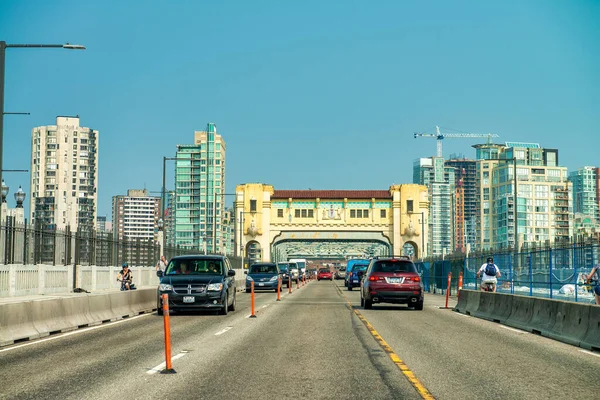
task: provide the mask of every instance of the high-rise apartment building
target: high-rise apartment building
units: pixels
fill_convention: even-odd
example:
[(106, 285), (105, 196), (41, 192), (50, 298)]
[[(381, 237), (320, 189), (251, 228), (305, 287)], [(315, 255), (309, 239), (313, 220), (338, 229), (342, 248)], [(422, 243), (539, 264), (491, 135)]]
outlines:
[(477, 208), (478, 198), (476, 186), (476, 161), (462, 157), (452, 155), (450, 159), (445, 161), (446, 166), (455, 168), (455, 245), (458, 250), (465, 252), (468, 245), (471, 249), (476, 247)]
[(430, 158), (422, 158), (415, 160), (413, 168), (413, 183), (424, 185), (428, 187), (429, 191), (430, 209), (429, 213), (430, 217), (428, 222), (430, 235), (429, 246), (427, 253), (436, 256), (440, 256), (444, 254), (449, 254), (455, 249), (454, 234), (455, 230), (454, 217), (455, 205), (454, 200), (455, 168), (444, 165), (444, 159), (441, 157), (432, 157)]
[(221, 234), (224, 211), (225, 177), (225, 160), (226, 150), (225, 141), (217, 132), (215, 123), (208, 123), (206, 131), (195, 131), (194, 136), (194, 145), (178, 145), (177, 149), (175, 167), (176, 171), (175, 180), (175, 222), (174, 237), (175, 245), (196, 250), (204, 250), (214, 253), (222, 253), (224, 248), (223, 238)]
[(573, 187), (573, 211), (576, 213), (582, 214), (591, 218), (600, 224), (600, 218), (598, 192), (598, 168), (590, 166), (584, 166), (569, 174), (569, 179), (572, 183)]
[(64, 229), (68, 227), (72, 231), (80, 230), (90, 232), (95, 230), (97, 211), (98, 163), (98, 131), (85, 127), (81, 127), (79, 117), (57, 116), (56, 125), (35, 127), (32, 132), (31, 181), (30, 214), (31, 221), (37, 226), (47, 229)]
[(112, 201), (113, 235), (115, 240), (120, 241), (134, 241), (147, 242), (150, 240), (157, 241), (157, 234), (158, 220), (160, 216), (161, 208), (160, 197), (148, 196), (148, 190), (128, 190), (127, 195), (123, 195), (113, 196)]
[[(510, 248), (519, 247), (523, 244), (564, 242), (569, 240), (573, 235), (572, 216), (572, 201), (566, 167), (558, 166), (558, 150), (541, 148), (538, 143), (505, 142), (505, 145), (476, 145), (478, 159), (477, 174), (477, 188), (482, 195), (479, 209), (480, 227), (482, 232), (480, 248)], [(499, 154), (495, 159), (490, 156)]]

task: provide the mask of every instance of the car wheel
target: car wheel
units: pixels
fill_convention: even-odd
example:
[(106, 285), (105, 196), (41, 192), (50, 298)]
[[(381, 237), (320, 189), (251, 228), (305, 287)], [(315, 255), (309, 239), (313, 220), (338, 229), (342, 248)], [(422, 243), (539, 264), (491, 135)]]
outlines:
[(364, 299), (364, 308), (367, 309), (372, 309), (372, 304), (373, 306), (372, 300)]
[(233, 296), (233, 300), (231, 306), (229, 306), (229, 311), (235, 311), (236, 309), (236, 294), (234, 291)]
[(350, 284), (348, 284), (347, 290), (350, 291), (352, 291), (352, 285)]
[(361, 297), (360, 302), (360, 306), (363, 307), (364, 307), (364, 300), (362, 296)]
[(221, 315), (227, 315), (228, 313), (229, 308), (228, 301), (229, 297), (227, 292), (226, 294), (224, 304), (219, 312), (220, 312)]
[(163, 314), (163, 309), (161, 304), (159, 303), (161, 302), (157, 302), (157, 315), (162, 316)]
[(423, 310), (424, 304), (424, 303), (422, 300), (421, 302), (417, 302), (414, 307), (415, 310)]
[(246, 289), (246, 293), (250, 293), (251, 291), (251, 289)]

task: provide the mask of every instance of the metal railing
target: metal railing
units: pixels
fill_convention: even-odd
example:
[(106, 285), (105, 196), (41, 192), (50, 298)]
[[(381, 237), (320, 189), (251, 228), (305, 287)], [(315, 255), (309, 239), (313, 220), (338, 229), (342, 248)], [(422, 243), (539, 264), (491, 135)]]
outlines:
[[(73, 231), (68, 227), (64, 230), (25, 224), (16, 224), (13, 217), (7, 217), (5, 225), (0, 226), (0, 264), (49, 265), (87, 265), (104, 266), (119, 265), (124, 262), (137, 266), (154, 266), (160, 257), (160, 242), (151, 239), (145, 240), (140, 239), (132, 240), (114, 240), (112, 232), (91, 231), (82, 229)], [(168, 259), (177, 255), (200, 253), (202, 249), (191, 249), (179, 247), (165, 247), (163, 252)]]
[(456, 293), (458, 284), (459, 274), (463, 273), (463, 289), (479, 289), (480, 278), (476, 279), (476, 273), (489, 256), (493, 256), (495, 264), (499, 267), (501, 274), (497, 286), (498, 292), (579, 302), (594, 302), (593, 289), (586, 281), (586, 277), (594, 266), (600, 262), (600, 243), (595, 241), (567, 243), (553, 247), (547, 246), (524, 248), (520, 252), (504, 251), (494, 251), (469, 256), (447, 256), (443, 259), (432, 259), (415, 262), (423, 280), (426, 290), (432, 293), (446, 293), (448, 273), (452, 273), (450, 292)]

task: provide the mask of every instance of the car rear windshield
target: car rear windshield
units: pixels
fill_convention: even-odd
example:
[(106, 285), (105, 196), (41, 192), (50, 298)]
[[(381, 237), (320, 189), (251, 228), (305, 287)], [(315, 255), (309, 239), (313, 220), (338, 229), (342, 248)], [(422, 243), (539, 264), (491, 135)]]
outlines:
[(202, 274), (222, 274), (223, 268), (222, 260), (193, 259), (182, 259), (180, 260), (171, 260), (165, 272), (166, 275), (170, 275), (189, 274), (193, 275)]
[(357, 264), (352, 267), (352, 270), (353, 272), (358, 271), (365, 271), (367, 269), (368, 265), (364, 264), (366, 265), (361, 264)]
[(411, 262), (407, 261), (395, 260), (391, 260), (387, 261), (382, 261), (376, 262), (373, 266), (373, 272), (393, 273), (404, 272), (412, 272), (416, 273), (417, 271), (415, 265)]
[(268, 265), (255, 264), (250, 267), (250, 273), (253, 274), (263, 273), (276, 274), (277, 272), (277, 267), (274, 265)]
[(329, 269), (319, 269), (319, 272), (323, 273), (327, 273), (330, 272)]

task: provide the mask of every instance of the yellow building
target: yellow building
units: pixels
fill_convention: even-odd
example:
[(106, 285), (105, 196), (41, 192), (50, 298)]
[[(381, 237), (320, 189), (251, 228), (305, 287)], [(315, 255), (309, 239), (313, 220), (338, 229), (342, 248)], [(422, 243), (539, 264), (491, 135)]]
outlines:
[(235, 206), (236, 220), (236, 255), (243, 256), (249, 264), (255, 261), (281, 261), (290, 258), (332, 258), (389, 255), (410, 255), (417, 259), (427, 255), (428, 231), (427, 225), (429, 204), (427, 186), (412, 184), (393, 185), (387, 190), (275, 190), (273, 186), (259, 183), (237, 185)]

